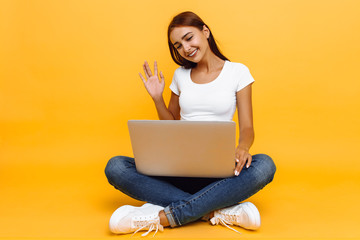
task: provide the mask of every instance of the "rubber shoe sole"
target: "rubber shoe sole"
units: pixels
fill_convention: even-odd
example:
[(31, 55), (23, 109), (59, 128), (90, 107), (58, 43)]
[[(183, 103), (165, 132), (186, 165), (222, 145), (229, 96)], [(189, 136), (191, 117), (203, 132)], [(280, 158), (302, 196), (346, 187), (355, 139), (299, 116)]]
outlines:
[(112, 233), (118, 233), (116, 234), (123, 233), (128, 233), (123, 231), (119, 228), (121, 228), (118, 223), (131, 212), (136, 208), (136, 207), (128, 205), (124, 205), (124, 206), (119, 207), (112, 215), (109, 222), (109, 228)]
[(249, 225), (243, 226), (242, 227), (250, 230), (254, 230), (259, 229), (261, 224), (261, 220), (259, 212), (255, 205), (250, 202), (247, 202), (243, 203), (243, 205), (244, 211), (250, 213), (247, 215), (252, 217), (248, 219), (252, 221), (251, 222)]

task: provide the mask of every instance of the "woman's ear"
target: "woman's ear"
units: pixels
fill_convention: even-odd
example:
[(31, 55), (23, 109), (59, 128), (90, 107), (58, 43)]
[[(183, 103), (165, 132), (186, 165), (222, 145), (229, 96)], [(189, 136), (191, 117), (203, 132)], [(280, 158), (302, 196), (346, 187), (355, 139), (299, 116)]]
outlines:
[(203, 30), (202, 31), (206, 38), (208, 39), (210, 35), (210, 31), (205, 24), (204, 26), (203, 24)]

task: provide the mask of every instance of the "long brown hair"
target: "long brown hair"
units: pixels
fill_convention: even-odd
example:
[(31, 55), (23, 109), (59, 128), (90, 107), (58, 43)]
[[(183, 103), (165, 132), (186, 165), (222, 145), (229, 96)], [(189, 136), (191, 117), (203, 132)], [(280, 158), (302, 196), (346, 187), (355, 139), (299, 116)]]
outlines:
[(179, 54), (177, 50), (173, 45), (170, 40), (170, 34), (172, 30), (176, 27), (183, 26), (192, 26), (198, 28), (202, 32), (204, 24), (209, 30), (210, 34), (208, 40), (209, 46), (211, 50), (215, 55), (224, 60), (229, 60), (221, 52), (217, 46), (217, 45), (210, 29), (199, 16), (192, 12), (186, 11), (176, 15), (170, 23), (168, 27), (168, 43), (170, 51), (171, 56), (175, 63), (187, 69), (196, 67), (197, 63), (192, 62), (185, 59)]

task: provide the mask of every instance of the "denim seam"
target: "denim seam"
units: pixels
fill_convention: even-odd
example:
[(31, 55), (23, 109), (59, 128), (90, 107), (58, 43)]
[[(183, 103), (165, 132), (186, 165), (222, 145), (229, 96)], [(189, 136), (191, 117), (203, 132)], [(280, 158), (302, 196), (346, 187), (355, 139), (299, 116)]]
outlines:
[(180, 226), (181, 224), (179, 220), (175, 214), (174, 215), (173, 210), (175, 210), (179, 208), (181, 208), (190, 203), (191, 202), (192, 202), (202, 197), (214, 188), (226, 181), (229, 179), (226, 178), (218, 182), (213, 186), (203, 193), (195, 198), (191, 199), (188, 201), (180, 205), (175, 207), (171, 207), (170, 209), (172, 212), (172, 214), (176, 219), (179, 224)]
[(173, 217), (177, 226), (181, 226), (182, 225), (179, 219), (176, 215), (175, 213), (174, 215), (174, 210), (175, 208), (170, 206), (169, 209), (171, 213), (171, 214)]
[(164, 212), (168, 220), (170, 225), (172, 228), (177, 226), (176, 221), (175, 221), (173, 213), (171, 212), (171, 208), (172, 207), (168, 206), (164, 208)]

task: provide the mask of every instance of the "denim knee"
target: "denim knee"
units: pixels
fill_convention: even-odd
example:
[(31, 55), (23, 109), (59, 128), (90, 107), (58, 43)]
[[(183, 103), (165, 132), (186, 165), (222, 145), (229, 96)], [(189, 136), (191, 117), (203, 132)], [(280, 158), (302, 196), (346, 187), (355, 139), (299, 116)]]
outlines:
[(127, 167), (127, 166), (129, 163), (128, 158), (123, 156), (114, 156), (116, 157), (112, 157), (108, 162), (105, 168), (105, 174), (109, 182), (109, 183), (113, 185), (114, 179), (121, 175), (121, 172), (124, 172)]
[(276, 166), (272, 158), (269, 156), (265, 154), (256, 154), (259, 162), (259, 169), (266, 182), (269, 183), (273, 180), (276, 170)]

